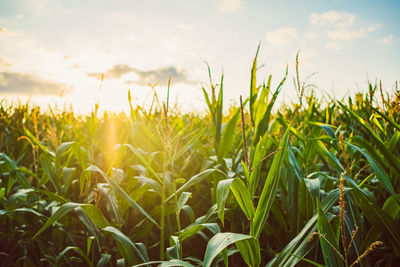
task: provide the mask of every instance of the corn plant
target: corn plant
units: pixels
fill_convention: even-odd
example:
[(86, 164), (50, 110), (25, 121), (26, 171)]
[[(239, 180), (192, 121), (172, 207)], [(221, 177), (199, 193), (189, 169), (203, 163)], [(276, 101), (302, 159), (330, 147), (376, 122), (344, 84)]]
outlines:
[(400, 264), (400, 194), (400, 107), (400, 92), (396, 85), (393, 92), (385, 92), (380, 82), (368, 84), (367, 90), (345, 99), (335, 99), (328, 96), (318, 98), (308, 77), (303, 81), (299, 71), (299, 52), (296, 57), (296, 75), (294, 81), (299, 101), (278, 107), (277, 98), (286, 85), (288, 68), (276, 88), (271, 88), (272, 76), (259, 83), (259, 45), (250, 72), (249, 96), (240, 97), (239, 105), (223, 109), (224, 74), (218, 84), (214, 84), (208, 67), (210, 86), (202, 88), (208, 111), (207, 115), (185, 114), (169, 106), (169, 90), (174, 78), (169, 79), (166, 97), (160, 97), (152, 84), (153, 102), (150, 107), (135, 106), (132, 99), (133, 90), (128, 93), (129, 113), (99, 112), (101, 103), (97, 102), (91, 113), (81, 116), (72, 110), (52, 108), (46, 111), (29, 103), (10, 105), (3, 101), (0, 106), (0, 240), (0, 262), (5, 266), (153, 266), (295, 266), (396, 266)]

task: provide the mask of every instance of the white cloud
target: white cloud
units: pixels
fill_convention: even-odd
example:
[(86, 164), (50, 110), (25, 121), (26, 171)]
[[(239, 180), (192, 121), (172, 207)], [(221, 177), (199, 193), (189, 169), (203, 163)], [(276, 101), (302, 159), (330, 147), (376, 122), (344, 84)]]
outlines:
[(390, 35), (389, 35), (383, 38), (378, 40), (379, 43), (386, 44), (393, 44), (394, 40), (394, 35), (392, 34)]
[(330, 42), (325, 45), (327, 49), (332, 50), (336, 50), (334, 51), (340, 50), (342, 49), (342, 45), (338, 44), (339, 43)]
[(338, 11), (330, 10), (332, 11), (328, 11), (320, 13), (314, 13), (310, 15), (310, 23), (313, 25), (321, 26), (338, 27), (349, 27), (354, 25), (356, 16), (353, 14), (346, 12), (342, 11)]
[(370, 32), (372, 32), (380, 28), (381, 26), (381, 24), (372, 24), (374, 25), (369, 25), (371, 26), (367, 27), (367, 31)]
[(368, 26), (361, 23), (357, 20), (357, 15), (348, 12), (342, 11), (337, 11), (331, 10), (326, 12), (318, 13), (312, 13), (309, 18), (311, 26), (312, 25), (318, 26), (325, 30), (325, 33), (328, 38), (334, 40), (342, 40), (347, 41), (355, 39), (362, 38), (366, 37), (368, 33), (375, 31), (381, 27), (381, 24), (377, 23)]
[(345, 28), (341, 28), (329, 30), (327, 31), (327, 35), (329, 39), (338, 40), (336, 39), (343, 40), (350, 40), (358, 38), (362, 38), (366, 36), (365, 28), (362, 27), (362, 28), (354, 30), (349, 29)]
[(291, 43), (298, 35), (297, 30), (294, 28), (280, 28), (274, 31), (270, 31), (266, 33), (266, 40), (271, 44), (277, 46), (285, 46)]
[(242, 0), (218, 0), (218, 4), (217, 2), (218, 8), (219, 10), (226, 13), (230, 13), (234, 12), (238, 10), (242, 7), (244, 1)]

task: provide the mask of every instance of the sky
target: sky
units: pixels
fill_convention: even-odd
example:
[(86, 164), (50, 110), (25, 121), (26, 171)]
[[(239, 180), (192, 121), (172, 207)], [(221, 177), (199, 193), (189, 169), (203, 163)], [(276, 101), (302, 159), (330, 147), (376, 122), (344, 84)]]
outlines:
[(258, 79), (260, 83), (272, 74), (272, 89), (276, 87), (284, 76), (286, 65), (289, 69), (288, 78), (280, 94), (279, 102), (295, 101), (296, 97), (293, 81), (295, 73), (295, 56), (299, 50), (299, 66), (301, 81), (311, 75), (307, 82), (316, 86), (315, 90), (322, 96), (341, 98), (367, 89), (368, 80), (372, 81), (381, 80), (385, 90), (392, 91), (396, 81), (400, 79), (400, 0), (367, 1), (349, 0), (316, 1), (200, 0), (139, 1), (67, 0), (0, 0), (0, 98), (10, 102), (18, 100), (42, 104), (72, 105), (74, 109), (84, 113), (90, 111), (98, 99), (101, 109), (119, 111), (128, 109), (127, 93), (130, 88), (134, 104), (148, 105), (156, 91), (160, 102), (165, 101), (168, 77), (171, 77), (170, 99), (184, 111), (202, 111), (206, 107), (201, 88), (209, 85), (206, 61), (210, 66), (214, 83), (218, 83), (224, 72), (224, 100), (227, 106), (238, 102), (240, 94), (247, 98), (249, 93), (250, 71), (257, 46), (260, 42)]

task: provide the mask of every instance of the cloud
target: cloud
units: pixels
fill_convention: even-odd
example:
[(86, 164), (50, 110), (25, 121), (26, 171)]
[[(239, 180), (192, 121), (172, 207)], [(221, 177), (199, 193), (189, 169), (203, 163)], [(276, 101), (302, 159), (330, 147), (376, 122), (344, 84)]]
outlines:
[(298, 36), (297, 31), (295, 28), (281, 28), (274, 31), (270, 31), (266, 33), (266, 39), (270, 44), (278, 46), (285, 46), (289, 44), (291, 42)]
[(234, 12), (238, 10), (242, 7), (244, 1), (242, 0), (218, 0), (217, 5), (219, 10), (225, 13), (230, 13)]
[(391, 35), (389, 35), (383, 38), (378, 40), (378, 42), (384, 44), (388, 45), (393, 44), (394, 40), (394, 36), (395, 37), (392, 33)]
[[(160, 68), (154, 70), (146, 71), (142, 71), (136, 70), (135, 73), (139, 78), (139, 79), (133, 82), (139, 85), (143, 85), (152, 84), (156, 83), (160, 85), (166, 85), (169, 77), (171, 77), (173, 83), (192, 84), (196, 83), (188, 77), (189, 76), (186, 69), (180, 69), (180, 70), (173, 66), (166, 67)], [(132, 81), (126, 81), (129, 85)]]
[(366, 33), (365, 28), (362, 27), (362, 28), (356, 30), (352, 30), (345, 28), (341, 28), (329, 30), (327, 32), (327, 36), (329, 39), (336, 40), (350, 40), (358, 38), (362, 38), (366, 36)]
[(371, 26), (367, 27), (367, 31), (370, 32), (372, 32), (380, 28), (381, 26), (381, 24), (372, 24), (374, 25), (369, 25)]
[(328, 11), (320, 13), (314, 13), (310, 15), (310, 23), (313, 25), (321, 26), (340, 27), (350, 27), (354, 25), (355, 21), (355, 15), (347, 12), (342, 11), (338, 11), (330, 10), (332, 11)]
[(310, 24), (323, 28), (327, 37), (332, 40), (342, 40), (347, 41), (355, 39), (362, 38), (366, 37), (368, 33), (375, 31), (381, 27), (381, 24), (376, 23), (368, 26), (360, 24), (357, 20), (357, 15), (348, 12), (331, 10), (326, 12), (318, 13), (312, 13), (309, 17)]
[(104, 79), (120, 79), (123, 75), (134, 72), (136, 70), (125, 64), (117, 64), (112, 68), (103, 73), (91, 73), (87, 73), (87, 76), (94, 78), (100, 79), (102, 75), (103, 74), (104, 74)]
[(36, 75), (24, 73), (0, 72), (0, 93), (13, 94), (38, 95), (59, 95), (72, 89), (64, 84), (53, 81), (48, 81), (43, 79)]
[[(132, 84), (134, 83), (138, 85), (143, 86), (150, 84), (166, 85), (169, 77), (171, 77), (172, 81), (177, 84), (179, 83), (184, 84), (192, 84), (197, 83), (190, 79), (188, 73), (186, 69), (179, 69), (174, 66), (168, 66), (159, 68), (152, 70), (140, 70), (129, 66), (124, 64), (118, 64), (113, 67), (104, 73), (104, 79), (119, 79), (128, 74), (134, 74), (135, 79), (130, 79), (125, 81), (126, 84)], [(100, 79), (102, 74), (100, 73), (88, 73), (87, 76), (98, 79)]]

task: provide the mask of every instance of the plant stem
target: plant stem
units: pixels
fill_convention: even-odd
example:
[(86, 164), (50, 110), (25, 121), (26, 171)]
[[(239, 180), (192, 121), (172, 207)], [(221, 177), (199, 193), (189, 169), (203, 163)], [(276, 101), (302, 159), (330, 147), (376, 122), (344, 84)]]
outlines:
[(163, 168), (162, 187), (161, 201), (160, 228), (161, 226), (160, 233), (160, 260), (164, 260), (164, 245), (165, 225), (165, 208), (166, 192), (165, 173), (165, 152), (164, 150), (163, 161)]

